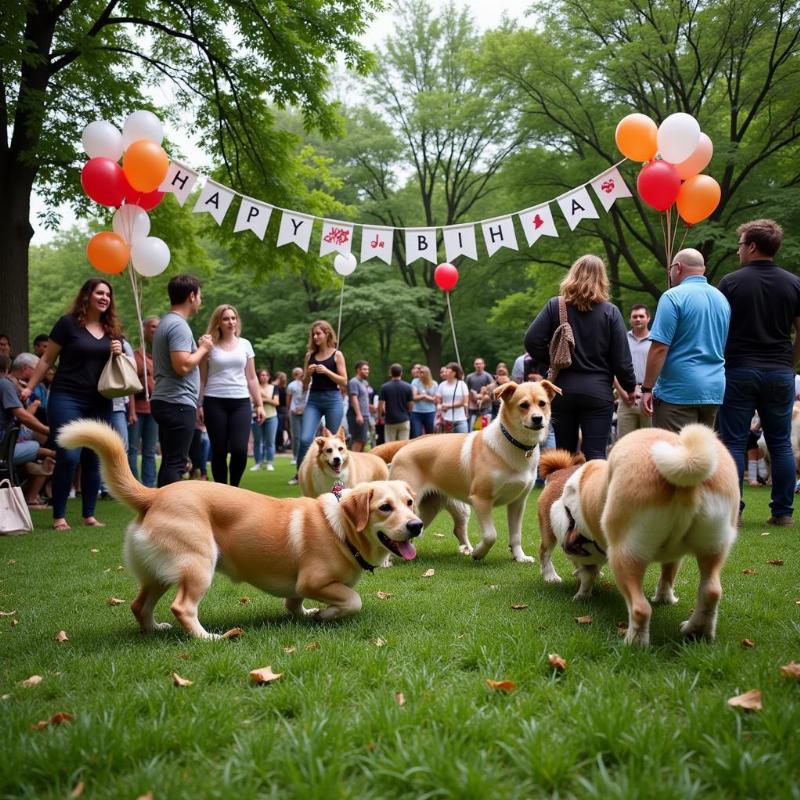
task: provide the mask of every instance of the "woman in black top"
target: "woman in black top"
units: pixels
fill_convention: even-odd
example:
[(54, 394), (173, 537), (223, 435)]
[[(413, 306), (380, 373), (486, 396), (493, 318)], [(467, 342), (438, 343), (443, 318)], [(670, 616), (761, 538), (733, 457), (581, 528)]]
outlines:
[[(564, 394), (553, 399), (551, 420), (555, 433), (557, 447), (577, 452), (580, 431), (582, 451), (587, 459), (605, 458), (613, 417), (613, 378), (617, 378), (625, 391), (634, 391), (635, 379), (625, 326), (619, 308), (608, 302), (609, 290), (604, 263), (598, 256), (584, 255), (574, 263), (560, 286), (560, 295), (566, 300), (567, 318), (573, 332), (575, 343), (571, 366), (560, 371), (554, 381)], [(550, 299), (532, 323), (524, 338), (525, 349), (537, 363), (549, 366), (549, 343), (559, 323), (559, 298)]]
[(277, 452), (284, 452), (284, 431), (287, 431), (289, 427), (287, 423), (288, 410), (286, 405), (287, 389), (287, 376), (285, 372), (279, 371), (276, 374), (272, 382), (274, 386), (274, 391), (279, 401), (277, 408), (277, 417), (278, 421), (275, 436), (275, 447)]
[[(111, 286), (103, 278), (91, 278), (81, 287), (69, 313), (58, 320), (49, 335), (47, 347), (22, 395), (26, 399), (50, 367), (59, 359), (59, 365), (52, 383), (48, 405), (48, 416), (53, 437), (67, 423), (80, 418), (98, 419), (110, 423), (113, 401), (102, 397), (96, 389), (100, 375), (111, 353), (122, 354), (121, 327), (116, 316)], [(53, 529), (70, 530), (66, 517), (66, 504), (76, 466), (81, 464), (81, 494), (83, 523), (90, 526), (103, 526), (94, 516), (95, 505), (100, 485), (99, 461), (95, 453), (87, 448), (67, 450), (57, 446), (52, 488), (53, 502)]]

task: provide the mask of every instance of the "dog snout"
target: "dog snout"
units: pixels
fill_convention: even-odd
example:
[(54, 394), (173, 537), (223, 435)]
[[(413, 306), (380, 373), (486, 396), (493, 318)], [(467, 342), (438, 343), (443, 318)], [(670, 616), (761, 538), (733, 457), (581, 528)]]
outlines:
[(538, 430), (542, 428), (544, 423), (544, 419), (543, 415), (533, 415), (531, 418), (531, 426), (534, 430)]
[(333, 458), (331, 463), (335, 466), (339, 466), (342, 460), (339, 456)]
[(423, 522), (417, 518), (406, 523), (406, 529), (408, 532), (410, 539), (418, 536), (422, 533), (423, 529)]

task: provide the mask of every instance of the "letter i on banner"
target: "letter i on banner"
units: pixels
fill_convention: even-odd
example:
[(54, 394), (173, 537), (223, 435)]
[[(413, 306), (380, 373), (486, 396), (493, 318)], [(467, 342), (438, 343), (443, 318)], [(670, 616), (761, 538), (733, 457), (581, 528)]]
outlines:
[(294, 243), (302, 250), (306, 252), (308, 251), (311, 234), (314, 221), (314, 217), (304, 215), (291, 211), (284, 211), (282, 215), (278, 237), (276, 246), (282, 246), (290, 243)]
[(446, 257), (446, 261), (450, 263), (458, 256), (463, 255), (473, 260), (477, 261), (477, 247), (474, 226), (471, 224), (460, 226), (442, 228)]
[(233, 191), (211, 180), (207, 180), (193, 209), (193, 213), (210, 213), (218, 225), (221, 224), (226, 213), (232, 202), (234, 195)]
[(166, 177), (160, 186), (158, 190), (162, 192), (171, 192), (176, 198), (180, 206), (184, 205), (198, 177), (198, 173), (177, 161), (172, 161), (169, 167)]
[(234, 228), (234, 232), (239, 232), (245, 230), (250, 230), (261, 240), (263, 241), (272, 210), (272, 207), (268, 205), (244, 196), (241, 203)]
[(406, 263), (410, 264), (419, 258), (422, 258), (437, 265), (436, 228), (430, 228), (426, 229), (418, 228), (407, 228), (405, 231), (406, 253)]
[(382, 227), (362, 227), (361, 238), (361, 261), (362, 263), (373, 258), (379, 258), (390, 266), (392, 258), (393, 238), (394, 229)]

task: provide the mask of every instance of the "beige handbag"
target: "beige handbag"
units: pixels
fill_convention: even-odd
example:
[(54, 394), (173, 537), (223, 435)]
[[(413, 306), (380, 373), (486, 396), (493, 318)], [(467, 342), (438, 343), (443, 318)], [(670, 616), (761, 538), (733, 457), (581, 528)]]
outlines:
[(112, 354), (101, 373), (98, 383), (98, 391), (103, 397), (111, 399), (136, 394), (144, 390), (135, 368), (127, 357), (123, 354), (117, 355)]
[(33, 531), (33, 523), (21, 487), (13, 486), (7, 478), (0, 482), (0, 534), (17, 535)]
[(551, 381), (555, 380), (561, 370), (570, 367), (575, 346), (574, 334), (567, 319), (566, 303), (563, 297), (559, 296), (559, 324), (554, 332), (549, 345), (549, 352), (550, 364), (547, 379)]

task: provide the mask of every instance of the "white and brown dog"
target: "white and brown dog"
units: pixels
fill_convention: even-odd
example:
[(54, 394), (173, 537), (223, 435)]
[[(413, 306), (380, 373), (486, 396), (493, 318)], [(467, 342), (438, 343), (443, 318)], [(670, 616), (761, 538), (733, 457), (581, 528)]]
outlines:
[[(417, 494), (419, 511), (424, 524), (428, 525), (443, 507), (454, 519), (454, 533), (459, 543), (459, 551), (479, 560), (485, 556), (496, 540), (497, 534), (493, 520), (493, 509), (498, 506), (507, 505), (510, 549), (514, 559), (519, 562), (534, 561), (522, 549), (522, 520), (528, 496), (536, 480), (540, 444), (546, 440), (551, 414), (551, 399), (561, 390), (548, 381), (508, 383), (496, 388), (494, 395), (502, 401), (499, 416), (483, 430), (466, 434), (434, 434), (409, 441), (389, 443), (375, 448), (372, 452), (391, 461), (391, 477), (408, 482)], [(480, 540), (473, 550), (467, 534), (470, 506), (475, 509), (481, 532)]]
[[(611, 450), (608, 461), (593, 460), (576, 469), (566, 479), (559, 497), (550, 505), (550, 529), (576, 567), (581, 584), (576, 598), (588, 597), (600, 566), (607, 558), (628, 607), (629, 619), (625, 643), (648, 646), (651, 608), (641, 589), (646, 566), (655, 561), (662, 563), (661, 574), (652, 602), (677, 603), (673, 588), (680, 559), (689, 553), (696, 557), (701, 577), (696, 605), (689, 619), (680, 625), (683, 635), (714, 639), (721, 588), (720, 572), (736, 536), (739, 496), (737, 472), (732, 457), (710, 428), (697, 424), (685, 426), (680, 434), (654, 428), (635, 431), (620, 439)], [(542, 574), (547, 582), (561, 581), (548, 557), (554, 542), (542, 540)]]
[(310, 446), (298, 472), (298, 480), (301, 492), (304, 496), (313, 497), (329, 492), (337, 481), (349, 489), (365, 481), (387, 480), (389, 476), (388, 466), (384, 460), (370, 453), (353, 452), (347, 448), (344, 430), (341, 426), (335, 435), (323, 427), (322, 432)]
[[(143, 487), (132, 475), (121, 439), (111, 427), (95, 421), (79, 420), (63, 427), (57, 439), (64, 448), (89, 447), (98, 452), (106, 484), (117, 498), (137, 511), (137, 518), (127, 528), (124, 550), (127, 566), (140, 582), (140, 592), (130, 607), (144, 632), (170, 627), (154, 620), (154, 606), (172, 584), (178, 587), (171, 609), (180, 624), (192, 635), (202, 638), (219, 638), (205, 630), (198, 619), (198, 607), (217, 570), (284, 599), (286, 608), (293, 616), (326, 620), (353, 614), (361, 609), (361, 598), (353, 588), (365, 569), (371, 569), (390, 553), (410, 561), (416, 554), (411, 540), (420, 534), (424, 526), (416, 514), (412, 489), (401, 481), (370, 482), (342, 492), (340, 498), (329, 493), (318, 498), (277, 499), (223, 484), (185, 481), (156, 489)], [(305, 597), (329, 604), (324, 610), (303, 607)]]

